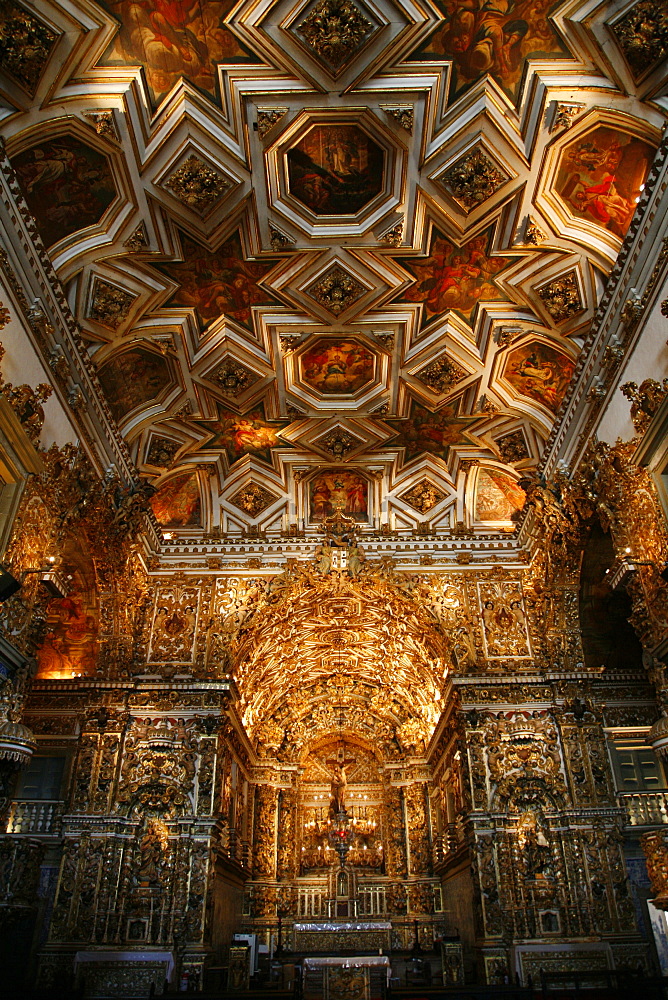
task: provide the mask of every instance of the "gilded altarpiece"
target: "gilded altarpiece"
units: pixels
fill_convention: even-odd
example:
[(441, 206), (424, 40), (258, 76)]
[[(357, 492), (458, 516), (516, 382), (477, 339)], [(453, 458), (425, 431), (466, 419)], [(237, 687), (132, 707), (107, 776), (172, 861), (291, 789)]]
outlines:
[[(46, 984), (82, 945), (177, 948), (183, 968), (199, 968), (222, 948), (208, 916), (227, 878), (245, 888), (236, 926), (275, 940), (281, 922), (284, 947), (296, 946), (299, 920), (328, 917), (336, 901), (327, 882), (336, 865), (325, 831), (333, 760), (340, 751), (350, 760), (349, 806), (361, 833), (349, 856), (357, 881), (350, 914), (392, 924), (389, 941), (397, 952), (412, 947), (417, 922), (420, 944), (432, 950), (434, 937), (460, 927), (466, 947), (484, 955), (491, 979), (513, 964), (508, 942), (590, 937), (638, 942), (621, 849), (621, 819), (603, 741), (595, 672), (584, 671), (577, 619), (577, 581), (569, 560), (586, 530), (553, 492), (529, 492), (529, 504), (545, 520), (548, 545), (531, 561), (477, 568), (462, 562), (452, 569), (403, 573), (392, 562), (367, 559), (353, 571), (332, 569), (320, 554), (271, 576), (254, 564), (247, 575), (209, 572), (171, 575), (133, 559), (136, 600), (126, 621), (114, 586), (100, 587), (100, 672), (95, 685), (79, 690), (77, 705), (55, 704), (48, 680), (37, 684), (28, 707), (43, 736), (70, 733), (77, 746), (65, 811), (63, 858), (41, 979)], [(125, 675), (125, 694), (104, 681)], [(307, 781), (314, 746), (321, 764)], [(456, 909), (471, 907), (470, 927)], [(554, 680), (542, 684), (536, 677), (549, 669)]]

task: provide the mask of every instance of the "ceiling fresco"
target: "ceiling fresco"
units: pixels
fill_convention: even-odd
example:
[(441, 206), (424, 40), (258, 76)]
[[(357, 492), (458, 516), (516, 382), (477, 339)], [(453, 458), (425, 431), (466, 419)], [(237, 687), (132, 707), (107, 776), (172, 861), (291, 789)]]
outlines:
[(240, 415), (231, 409), (219, 407), (217, 416), (212, 420), (200, 423), (211, 435), (204, 443), (206, 449), (212, 451), (219, 450), (225, 452), (229, 463), (232, 464), (245, 455), (251, 455), (271, 463), (271, 451), (280, 446), (285, 447), (279, 436), (281, 429), (288, 426), (288, 422), (280, 423), (271, 423), (267, 421), (263, 404)]
[(110, 163), (104, 153), (73, 136), (64, 135), (30, 147), (16, 156), (13, 164), (32, 213), (38, 221), (43, 241), (49, 246), (66, 236), (99, 222), (117, 195)]
[(159, 524), (164, 527), (188, 527), (201, 526), (201, 505), (199, 484), (196, 474), (185, 473), (168, 479), (156, 492), (151, 498), (151, 506)]
[(204, 326), (224, 316), (246, 326), (252, 325), (252, 307), (256, 305), (269, 305), (276, 301), (274, 297), (268, 294), (259, 283), (272, 268), (275, 261), (247, 261), (243, 251), (239, 232), (228, 238), (214, 253), (186, 236), (182, 236), (179, 261), (162, 265), (161, 270), (178, 286), (166, 304), (193, 307)]
[(374, 376), (376, 356), (366, 347), (357, 341), (336, 339), (316, 341), (300, 356), (301, 377), (303, 381), (312, 388), (325, 395), (343, 395), (352, 394), (370, 382)]
[(252, 62), (256, 60), (225, 25), (225, 18), (234, 6), (233, 0), (207, 0), (206, 4), (197, 0), (186, 0), (180, 3), (138, 3), (134, 0), (109, 0), (104, 6), (118, 22), (120, 30), (102, 58), (101, 65), (116, 66), (135, 64), (142, 67), (152, 103), (156, 105), (183, 77), (214, 98), (218, 91), (217, 64), (229, 62)]
[(384, 152), (359, 125), (315, 125), (287, 154), (289, 189), (291, 194), (317, 215), (354, 215), (382, 191), (384, 168)]
[(141, 474), (153, 482), (155, 519), (173, 534), (321, 531), (325, 519), (343, 511), (361, 531), (465, 530), (481, 534), (512, 531), (524, 498), (520, 483), (537, 467), (577, 364), (578, 355), (652, 162), (668, 109), (664, 11), (644, 0), (522, 0), (447, 2), (341, 0), (183, 3), (75, 0), (68, 12), (49, 0), (35, 8), (9, 0), (1, 16), (27, 44), (0, 49), (0, 82), (5, 108), (0, 129), (19, 184), (74, 311), (105, 395)]
[(441, 18), (440, 25), (410, 58), (421, 61), (447, 59), (452, 61), (452, 93), (457, 95), (488, 73), (512, 99), (517, 99), (527, 62), (530, 58), (559, 59), (568, 55), (568, 50), (560, 37), (550, 16), (562, 5), (545, 0), (505, 0), (497, 4), (468, 0), (465, 3), (441, 2), (437, 4)]
[(509, 262), (509, 258), (490, 254), (491, 233), (483, 233), (462, 246), (457, 246), (433, 228), (428, 258), (423, 261), (406, 262), (405, 266), (415, 277), (415, 283), (402, 294), (404, 300), (422, 304), (425, 324), (451, 310), (459, 312), (469, 320), (478, 301), (499, 300), (504, 294), (493, 279)]
[(563, 149), (555, 188), (568, 210), (577, 217), (592, 220), (619, 236), (624, 236), (629, 226), (641, 189), (655, 152), (651, 145), (621, 131), (603, 126), (596, 128)]

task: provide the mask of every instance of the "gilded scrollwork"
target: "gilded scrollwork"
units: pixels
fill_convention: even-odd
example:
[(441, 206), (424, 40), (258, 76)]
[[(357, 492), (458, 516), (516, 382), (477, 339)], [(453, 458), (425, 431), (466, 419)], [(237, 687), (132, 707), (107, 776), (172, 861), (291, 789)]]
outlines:
[(149, 653), (150, 658), (159, 661), (192, 661), (200, 594), (198, 587), (178, 584), (158, 589), (155, 599), (155, 609)]

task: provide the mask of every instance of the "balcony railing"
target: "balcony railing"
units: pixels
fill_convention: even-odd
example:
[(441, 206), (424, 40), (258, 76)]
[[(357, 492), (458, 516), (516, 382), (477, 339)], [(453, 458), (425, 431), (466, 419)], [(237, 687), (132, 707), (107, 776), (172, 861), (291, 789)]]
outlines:
[(653, 792), (621, 793), (619, 797), (627, 813), (628, 825), (633, 826), (651, 826), (668, 823), (668, 791), (655, 791)]
[(461, 845), (456, 824), (452, 823), (447, 825), (445, 831), (441, 834), (434, 836), (432, 844), (433, 852), (433, 860), (436, 865), (445, 862), (450, 855), (454, 854)]
[(60, 834), (64, 803), (56, 800), (17, 800), (12, 803), (7, 823), (7, 833), (38, 836), (54, 836)]

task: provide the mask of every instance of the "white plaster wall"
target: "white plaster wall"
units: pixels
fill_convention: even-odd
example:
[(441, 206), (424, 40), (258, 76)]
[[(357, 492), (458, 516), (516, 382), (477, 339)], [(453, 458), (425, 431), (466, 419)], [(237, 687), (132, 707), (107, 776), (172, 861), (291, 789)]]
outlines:
[(629, 381), (633, 381), (640, 385), (647, 377), (659, 381), (668, 376), (668, 318), (662, 315), (660, 309), (661, 302), (668, 297), (668, 278), (655, 299), (655, 304), (646, 317), (641, 335), (633, 351), (629, 356), (620, 374), (616, 389), (611, 394), (605, 412), (600, 421), (597, 433), (600, 440), (612, 444), (619, 438), (629, 440), (636, 434), (630, 416), (631, 403), (622, 393), (619, 386)]
[[(40, 383), (53, 384), (50, 370), (43, 365), (22, 324), (19, 311), (15, 305), (12, 294), (0, 279), (0, 297), (9, 310), (11, 317), (9, 324), (0, 331), (0, 339), (6, 352), (0, 366), (4, 380), (16, 385), (27, 383), (34, 388)], [(55, 442), (59, 447), (69, 442), (76, 443), (78, 438), (69, 418), (68, 412), (53, 393), (44, 405), (45, 419), (40, 438), (40, 447), (47, 449)]]

